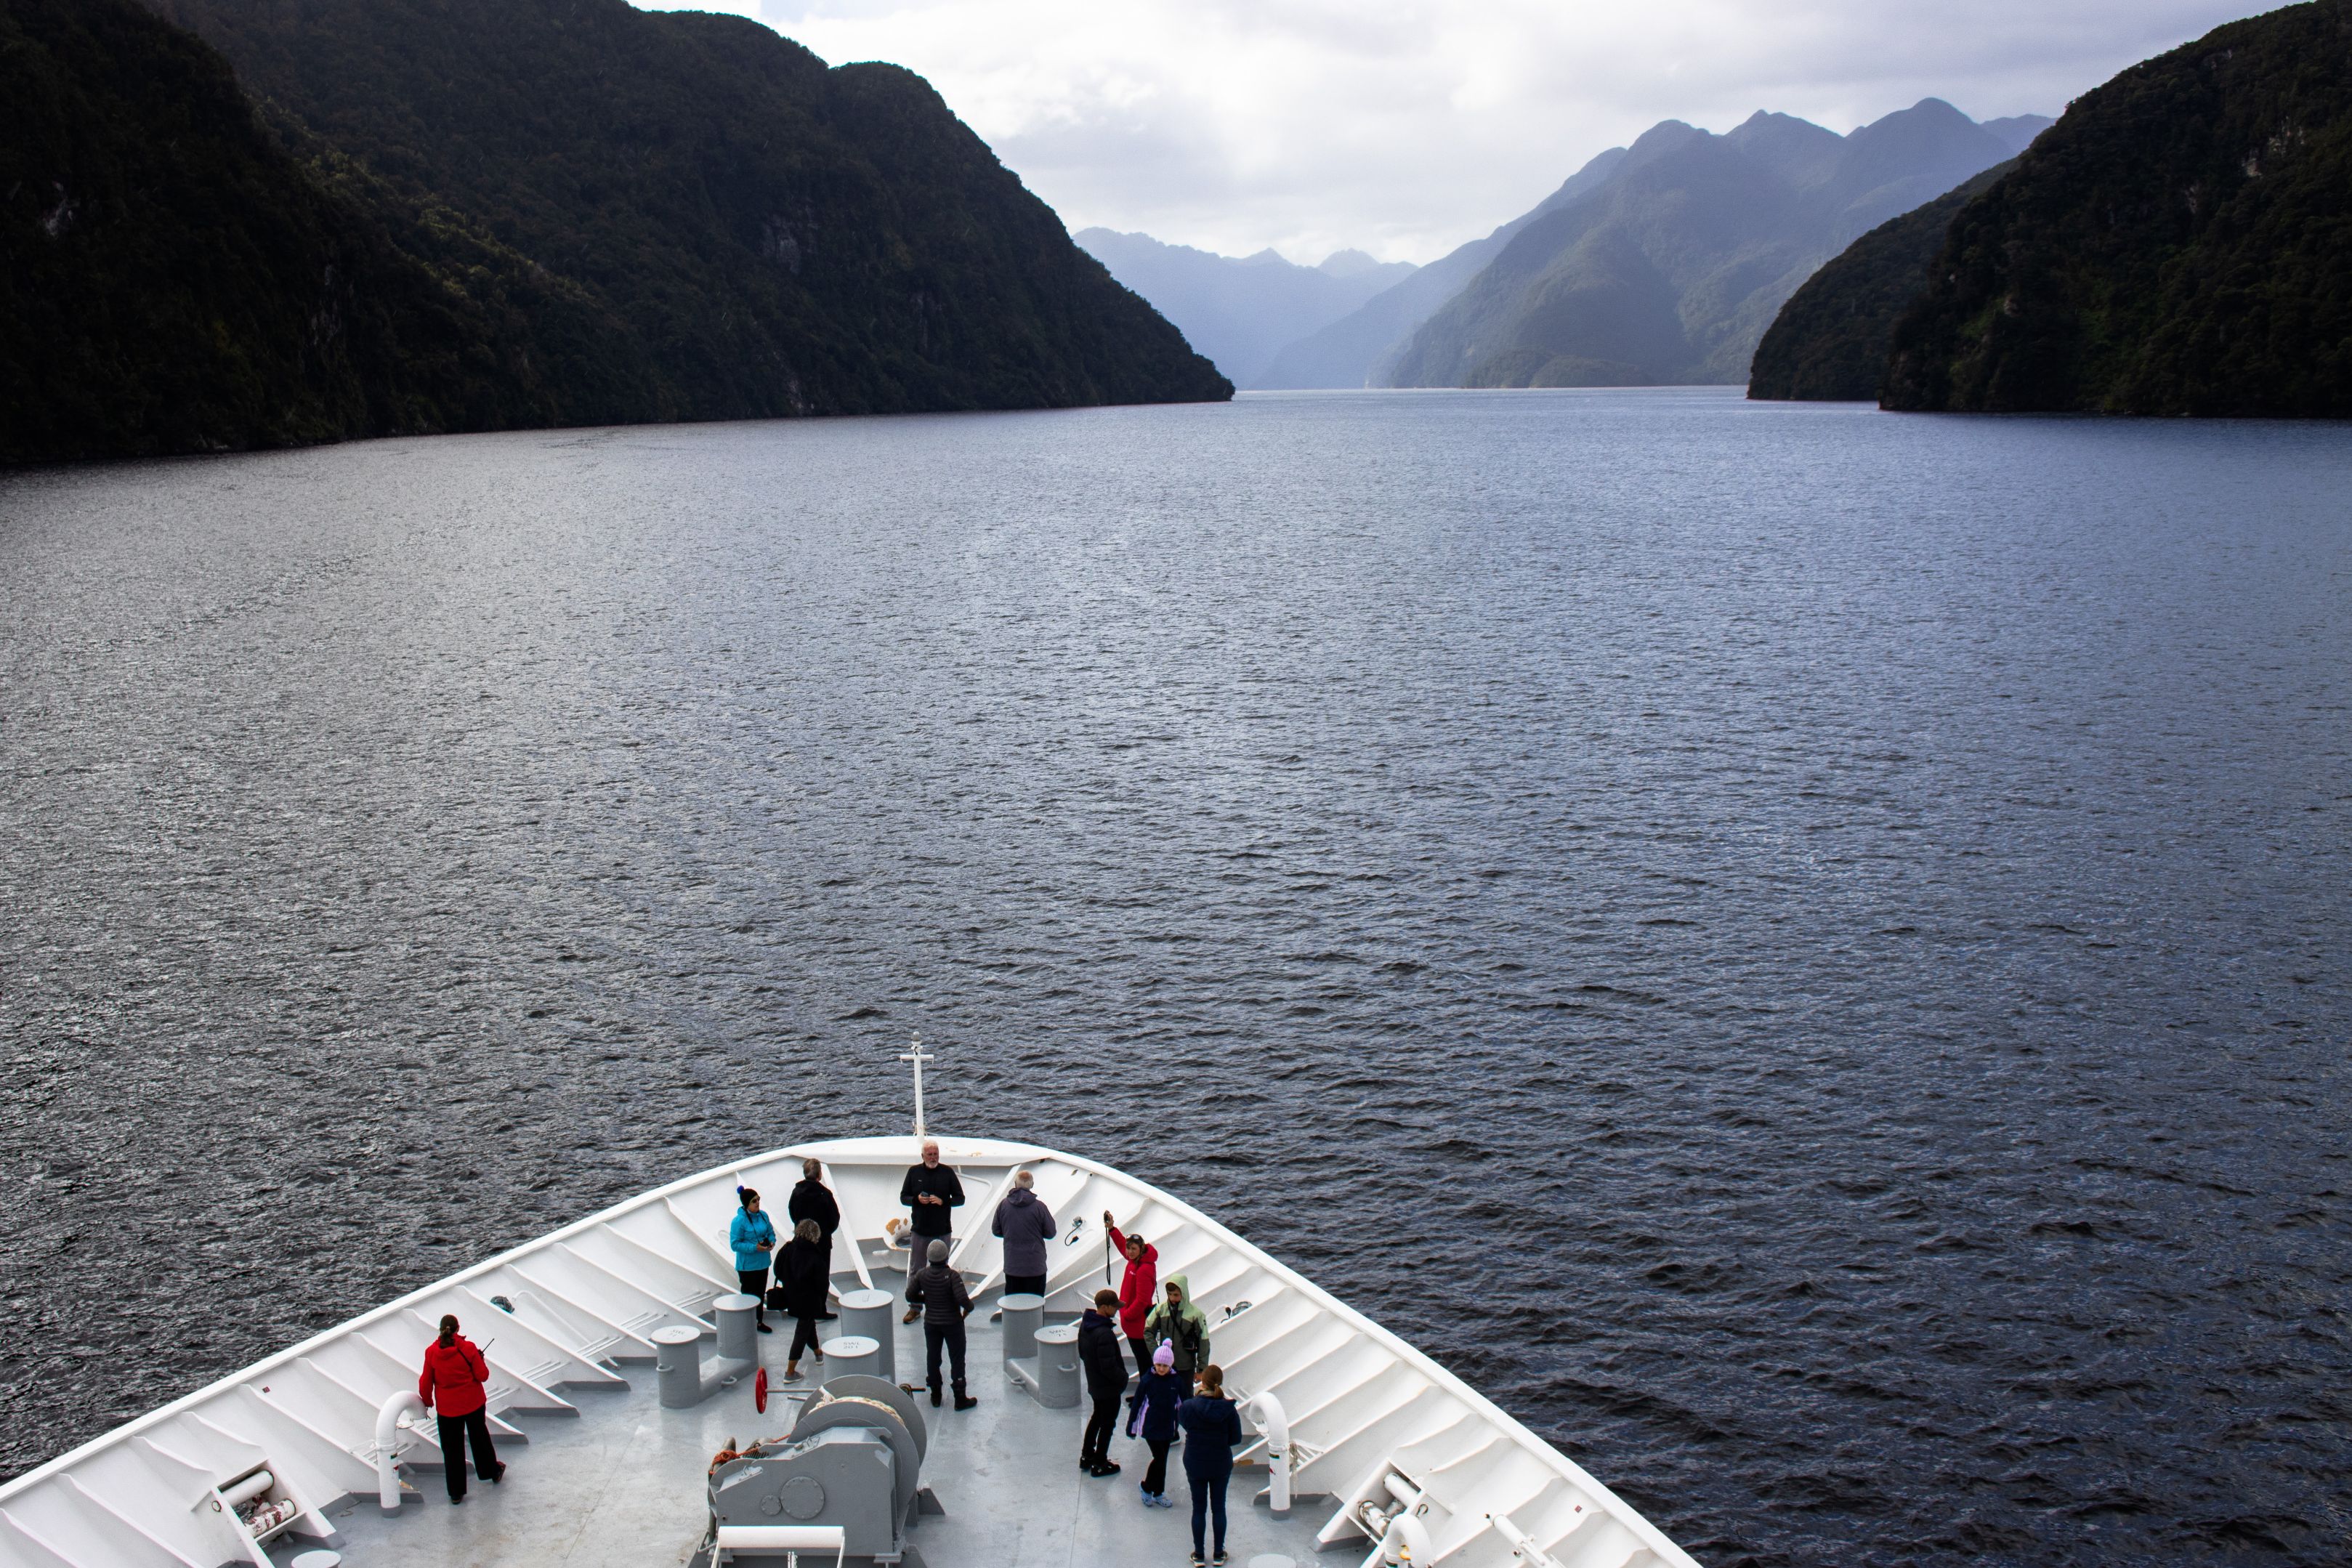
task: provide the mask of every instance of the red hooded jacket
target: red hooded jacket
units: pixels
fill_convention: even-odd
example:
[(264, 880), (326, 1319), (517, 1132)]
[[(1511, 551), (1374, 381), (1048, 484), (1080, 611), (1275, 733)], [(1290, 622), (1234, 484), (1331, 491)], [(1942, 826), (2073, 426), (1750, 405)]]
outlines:
[[(1131, 1340), (1144, 1337), (1146, 1321), (1154, 1305), (1157, 1292), (1157, 1249), (1147, 1242), (1139, 1259), (1128, 1260), (1119, 1290), (1118, 1320), (1122, 1334)], [(1127, 1258), (1127, 1238), (1115, 1225), (1108, 1227), (1108, 1237), (1120, 1258)]]
[(459, 1417), (482, 1409), (486, 1404), (485, 1384), (490, 1373), (483, 1353), (467, 1339), (457, 1335), (452, 1344), (445, 1346), (437, 1338), (427, 1346), (418, 1386), (419, 1397), (424, 1404), (444, 1416)]

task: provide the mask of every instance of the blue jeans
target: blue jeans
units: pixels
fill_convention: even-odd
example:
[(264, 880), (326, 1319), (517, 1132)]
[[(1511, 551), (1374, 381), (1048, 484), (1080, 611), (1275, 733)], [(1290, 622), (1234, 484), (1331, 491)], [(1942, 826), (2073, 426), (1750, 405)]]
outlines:
[(1227, 1525), (1227, 1487), (1231, 1478), (1230, 1470), (1221, 1474), (1205, 1475), (1187, 1469), (1186, 1476), (1191, 1493), (1193, 1549), (1196, 1555), (1204, 1555), (1204, 1513), (1213, 1515), (1214, 1548), (1217, 1552), (1224, 1552)]

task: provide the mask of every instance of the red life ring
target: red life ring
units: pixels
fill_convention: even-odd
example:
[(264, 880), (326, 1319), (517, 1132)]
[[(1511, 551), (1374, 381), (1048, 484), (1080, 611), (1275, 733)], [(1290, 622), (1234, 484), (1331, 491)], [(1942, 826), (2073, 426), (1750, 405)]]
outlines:
[(763, 1415), (768, 1401), (769, 1386), (768, 1371), (762, 1366), (756, 1375), (754, 1389), (755, 1410)]

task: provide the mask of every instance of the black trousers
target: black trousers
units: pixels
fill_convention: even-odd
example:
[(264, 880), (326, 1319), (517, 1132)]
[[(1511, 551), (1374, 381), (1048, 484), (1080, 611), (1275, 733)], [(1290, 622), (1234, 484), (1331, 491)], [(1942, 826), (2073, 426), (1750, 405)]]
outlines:
[(1092, 1403), (1090, 1417), (1083, 1439), (1081, 1458), (1098, 1464), (1108, 1463), (1108, 1447), (1116, 1427), (1122, 1389), (1090, 1389)]
[(764, 1323), (764, 1303), (769, 1269), (764, 1267), (757, 1271), (738, 1270), (738, 1278), (742, 1293), (754, 1297), (761, 1304), (755, 1310), (755, 1321)]
[(1227, 1489), (1232, 1471), (1213, 1475), (1204, 1475), (1188, 1470), (1187, 1477), (1191, 1495), (1193, 1551), (1196, 1557), (1205, 1554), (1206, 1547), (1203, 1541), (1205, 1515), (1213, 1520), (1213, 1551), (1220, 1554), (1224, 1552), (1227, 1529)]
[(1168, 1460), (1173, 1439), (1146, 1439), (1151, 1455), (1151, 1460), (1141, 1484), (1142, 1489), (1155, 1497), (1164, 1496), (1166, 1487)]
[(1047, 1276), (1044, 1274), (1013, 1276), (1007, 1273), (1004, 1282), (1004, 1294), (1026, 1293), (1041, 1296), (1045, 1295)]
[(820, 1320), (814, 1317), (796, 1317), (794, 1331), (787, 1360), (795, 1363), (801, 1359), (804, 1350), (814, 1352), (819, 1348), (817, 1326)]
[(1127, 1342), (1135, 1359), (1139, 1375), (1150, 1375), (1151, 1369), (1151, 1352), (1143, 1338), (1129, 1336)]
[(475, 1472), (486, 1481), (499, 1470), (485, 1407), (460, 1417), (436, 1414), (438, 1441), (443, 1455), (447, 1492), (453, 1500), (465, 1496), (467, 1489), (465, 1461), (467, 1442), (470, 1439)]
[(951, 1385), (960, 1396), (966, 1389), (966, 1326), (960, 1317), (944, 1323), (935, 1323), (926, 1320), (924, 1326), (927, 1349), (928, 1385), (935, 1391), (941, 1386), (941, 1354), (943, 1347), (948, 1352), (951, 1368)]

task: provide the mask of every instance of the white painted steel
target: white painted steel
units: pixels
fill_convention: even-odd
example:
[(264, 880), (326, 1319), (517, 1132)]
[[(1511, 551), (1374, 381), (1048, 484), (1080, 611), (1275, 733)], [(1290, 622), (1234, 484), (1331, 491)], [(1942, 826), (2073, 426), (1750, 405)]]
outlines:
[(386, 1396), (377, 1413), (374, 1433), (374, 1455), (378, 1486), (379, 1507), (385, 1512), (397, 1514), (402, 1506), (401, 1484), (394, 1459), (403, 1419), (422, 1417), (425, 1408), (417, 1393), (403, 1389)]
[(1262, 1435), (1269, 1476), (1267, 1493), (1270, 1509), (1276, 1518), (1288, 1516), (1292, 1502), (1289, 1425), (1284, 1407), (1272, 1393), (1262, 1391), (1250, 1398), (1246, 1414)]
[(837, 1565), (845, 1559), (846, 1529), (837, 1526), (724, 1526), (716, 1531), (715, 1545), (719, 1563), (727, 1563), (731, 1552), (741, 1552), (772, 1554), (778, 1552), (832, 1552)]
[[(219, 1514), (200, 1515), (215, 1489), (265, 1465), (306, 1508), (293, 1532), (324, 1537), (320, 1506), (368, 1491), (396, 1510), (399, 1461), (439, 1457), (431, 1434), (383, 1419), (404, 1392), (410, 1404), (424, 1348), (446, 1311), (490, 1351), (490, 1416), (501, 1444), (528, 1442), (503, 1414), (576, 1412), (562, 1391), (625, 1387), (613, 1363), (653, 1361), (656, 1330), (714, 1331), (714, 1302), (736, 1289), (725, 1242), (738, 1184), (786, 1191), (807, 1155), (822, 1160), (843, 1212), (843, 1240), (865, 1278), (919, 1146), (912, 1137), (875, 1137), (796, 1145), (683, 1179), (462, 1271), (177, 1400), (0, 1487), (0, 1568), (215, 1568), (226, 1555)], [(1052, 1249), (1046, 1311), (1074, 1315), (1107, 1280), (1098, 1224), (1104, 1210), (1160, 1249), (1161, 1276), (1186, 1271), (1211, 1325), (1212, 1352), (1256, 1432), (1238, 1458), (1267, 1468), (1269, 1501), (1330, 1514), (1320, 1538), (1332, 1544), (1353, 1541), (1379, 1560), (1464, 1567), (1697, 1568), (1689, 1556), (1592, 1477), (1437, 1363), (1185, 1202), (1091, 1160), (1023, 1142), (940, 1137), (943, 1154), (972, 1193), (995, 1196), (1024, 1168), (1066, 1229), (1083, 1220), (1071, 1244)], [(955, 1215), (959, 1262), (970, 1273), (1001, 1279), (1002, 1254), (985, 1210), (970, 1205)], [(511, 1461), (527, 1472), (532, 1456), (518, 1446)]]

